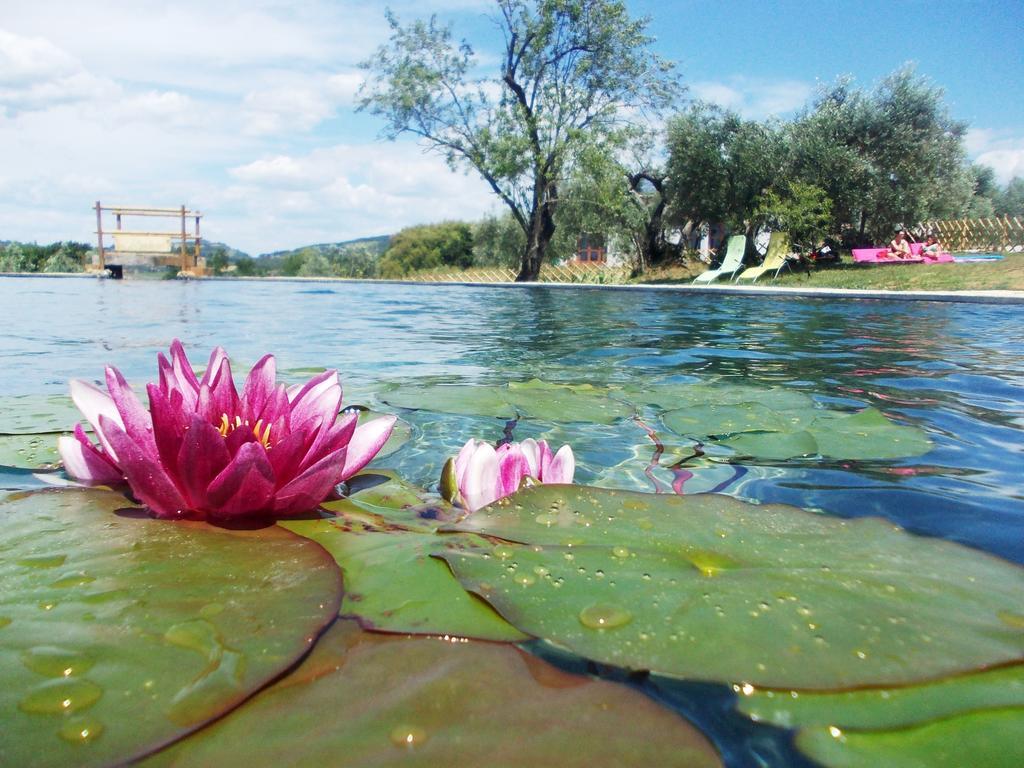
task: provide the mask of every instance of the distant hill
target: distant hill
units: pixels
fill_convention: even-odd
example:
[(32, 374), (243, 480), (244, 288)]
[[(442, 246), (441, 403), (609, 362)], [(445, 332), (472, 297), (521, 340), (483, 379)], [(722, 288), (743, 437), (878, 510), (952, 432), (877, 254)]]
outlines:
[(316, 251), (327, 257), (346, 254), (354, 252), (369, 253), (379, 256), (386, 250), (390, 241), (390, 235), (383, 235), (379, 236), (359, 238), (350, 240), (332, 243), (322, 243), (303, 246), (297, 248), (261, 254), (258, 258), (262, 259), (283, 260), (290, 256), (300, 252)]
[(233, 262), (237, 261), (241, 258), (251, 258), (248, 253), (232, 247), (224, 243), (211, 241), (201, 238), (200, 243), (201, 256), (208, 257), (214, 251), (223, 249), (227, 256), (229, 261)]

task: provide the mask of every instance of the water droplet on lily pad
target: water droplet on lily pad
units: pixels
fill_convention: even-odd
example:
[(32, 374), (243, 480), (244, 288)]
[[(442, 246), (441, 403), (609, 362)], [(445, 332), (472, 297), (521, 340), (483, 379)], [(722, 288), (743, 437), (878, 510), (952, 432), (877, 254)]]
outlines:
[(612, 555), (617, 558), (623, 559), (629, 557), (630, 551), (627, 547), (623, 546), (615, 546), (612, 550)]
[(585, 626), (592, 629), (612, 629), (624, 626), (632, 620), (633, 616), (631, 612), (619, 606), (605, 603), (591, 604), (579, 613), (579, 621)]
[(493, 554), (501, 559), (507, 559), (513, 557), (516, 551), (510, 546), (500, 544), (493, 547)]
[(420, 746), (424, 744), (428, 737), (425, 729), (417, 726), (401, 725), (392, 729), (390, 736), (391, 742), (397, 746), (412, 749)]
[(70, 718), (64, 723), (58, 732), (61, 738), (70, 743), (87, 744), (93, 741), (101, 735), (104, 729), (102, 722), (92, 717), (84, 716)]
[(83, 674), (94, 666), (95, 660), (86, 653), (57, 646), (37, 646), (27, 650), (21, 655), (24, 666), (36, 673), (49, 677), (69, 677)]
[(66, 588), (84, 585), (95, 581), (95, 578), (83, 572), (73, 572), (62, 576), (53, 582), (51, 586), (57, 588)]
[(35, 568), (49, 568), (58, 567), (66, 561), (66, 554), (47, 554), (43, 555), (33, 555), (22, 558), (17, 561), (18, 565)]
[(91, 706), (102, 696), (103, 690), (91, 681), (79, 678), (67, 677), (45, 682), (31, 689), (27, 695), (18, 704), (22, 711), (35, 714), (57, 714), (82, 710)]

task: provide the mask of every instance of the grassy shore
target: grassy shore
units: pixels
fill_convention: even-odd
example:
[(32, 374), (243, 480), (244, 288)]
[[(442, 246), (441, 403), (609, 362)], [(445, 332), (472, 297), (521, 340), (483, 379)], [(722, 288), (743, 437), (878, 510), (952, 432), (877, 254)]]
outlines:
[[(758, 284), (792, 287), (812, 287), (874, 290), (943, 291), (974, 290), (1024, 290), (1024, 254), (1008, 254), (1002, 261), (990, 263), (981, 262), (971, 263), (855, 265), (848, 262), (836, 267), (822, 268), (808, 272), (785, 273), (774, 281), (768, 275), (759, 279)], [(688, 283), (703, 269), (688, 265), (675, 265), (646, 273), (632, 282), (643, 284), (675, 284)]]

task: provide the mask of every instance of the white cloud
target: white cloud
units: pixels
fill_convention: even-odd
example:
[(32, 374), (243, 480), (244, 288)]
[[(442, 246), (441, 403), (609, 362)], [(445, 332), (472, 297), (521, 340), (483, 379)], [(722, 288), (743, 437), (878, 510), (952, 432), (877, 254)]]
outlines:
[(308, 131), (333, 114), (336, 107), (326, 97), (325, 89), (296, 84), (291, 86), (283, 86), (249, 93), (244, 97), (245, 122), (244, 129), (249, 135), (260, 136), (292, 131)]
[(694, 96), (700, 100), (716, 104), (724, 108), (735, 109), (742, 105), (744, 98), (741, 92), (722, 83), (712, 82), (699, 82), (693, 84), (690, 89)]
[[(305, 243), (390, 233), (409, 225), (449, 218), (476, 219), (493, 207), (495, 199), (482, 180), (449, 171), (442, 158), (411, 142), (342, 144), (316, 149), (303, 155), (279, 155), (263, 158), (231, 168), (229, 172), (236, 183), (224, 190), (224, 207), (232, 210), (230, 216), (247, 222), (244, 235), (233, 240), (256, 251), (268, 251)], [(299, 221), (306, 234), (302, 239), (291, 234)]]
[(309, 173), (309, 168), (292, 157), (286, 156), (277, 156), (258, 160), (228, 170), (231, 175), (242, 182), (264, 187), (277, 188), (308, 187), (313, 181)]
[(737, 76), (724, 81), (703, 81), (692, 84), (689, 88), (695, 97), (738, 112), (745, 117), (757, 119), (772, 116), (782, 116), (794, 112), (805, 104), (813, 92), (813, 85), (804, 81), (788, 80), (773, 81)]
[(43, 38), (22, 36), (0, 29), (0, 114), (10, 114), (25, 110), (45, 108), (52, 105), (106, 97), (116, 90), (113, 83), (96, 77), (85, 70), (73, 56)]
[(29, 84), (42, 80), (50, 80), (73, 75), (81, 68), (74, 58), (44, 38), (22, 36), (0, 29), (0, 85), (9, 87)]
[(974, 162), (989, 166), (995, 171), (996, 178), (999, 183), (1005, 184), (1015, 177), (1024, 177), (1024, 136), (1006, 131), (997, 131), (989, 129), (978, 128), (969, 130), (965, 138), (965, 145), (969, 154)]
[(326, 92), (337, 104), (352, 104), (356, 94), (363, 83), (365, 78), (361, 72), (342, 72), (327, 77)]

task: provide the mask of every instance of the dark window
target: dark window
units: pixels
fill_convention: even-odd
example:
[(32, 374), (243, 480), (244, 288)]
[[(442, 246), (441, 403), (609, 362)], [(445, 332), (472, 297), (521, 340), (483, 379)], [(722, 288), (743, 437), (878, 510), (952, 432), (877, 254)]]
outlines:
[(603, 236), (591, 234), (584, 234), (579, 237), (577, 245), (577, 261), (582, 262), (597, 262), (604, 261), (606, 257), (605, 244), (605, 240)]

